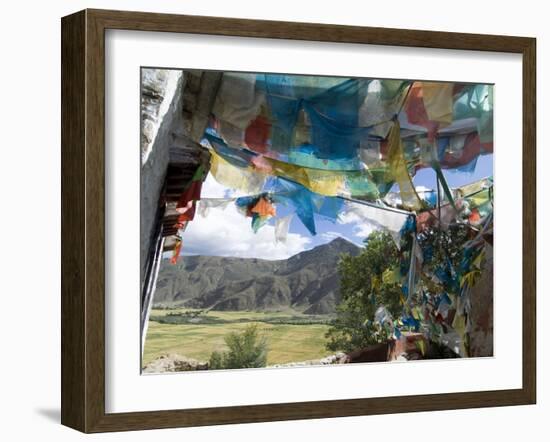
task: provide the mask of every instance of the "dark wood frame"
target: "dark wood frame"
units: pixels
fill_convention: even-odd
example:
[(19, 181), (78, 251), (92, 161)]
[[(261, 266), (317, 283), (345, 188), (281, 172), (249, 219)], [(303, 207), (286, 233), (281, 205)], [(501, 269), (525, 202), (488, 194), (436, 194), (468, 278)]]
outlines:
[[(62, 18), (62, 335), (62, 423), (84, 432), (96, 432), (332, 417), (511, 405), (534, 404), (536, 400), (536, 97), (536, 42), (534, 38), (316, 24), (98, 10), (86, 10)], [(105, 410), (105, 270), (104, 261), (105, 239), (105, 142), (105, 107), (104, 103), (105, 29), (118, 29), (335, 42), (515, 53), (522, 54), (523, 62), (523, 384), (521, 389), (292, 403), (108, 414)]]

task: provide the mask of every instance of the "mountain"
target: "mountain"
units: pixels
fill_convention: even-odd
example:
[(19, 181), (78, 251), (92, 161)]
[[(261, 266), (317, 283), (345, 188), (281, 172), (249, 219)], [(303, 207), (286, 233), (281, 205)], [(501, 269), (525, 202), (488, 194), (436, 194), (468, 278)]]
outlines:
[(160, 270), (154, 300), (154, 305), (173, 306), (182, 306), (226, 311), (247, 310), (278, 310), (288, 308), (296, 309), (307, 314), (332, 314), (339, 299), (340, 278), (336, 267), (341, 254), (346, 253), (357, 256), (361, 248), (341, 238), (336, 238), (331, 242), (297, 254), (285, 260), (272, 261), (259, 259), (205, 256), (186, 256), (179, 259), (177, 264), (173, 265), (167, 260), (163, 260)]

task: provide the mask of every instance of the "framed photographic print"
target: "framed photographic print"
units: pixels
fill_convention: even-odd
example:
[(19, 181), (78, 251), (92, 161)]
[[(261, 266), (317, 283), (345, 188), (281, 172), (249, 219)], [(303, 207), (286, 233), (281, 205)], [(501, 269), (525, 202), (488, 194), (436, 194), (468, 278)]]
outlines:
[(515, 37), (94, 10), (84, 10), (62, 20), (62, 423), (85, 432), (113, 431), (481, 407), (533, 404), (536, 397), (535, 311), (536, 277), (535, 38)]

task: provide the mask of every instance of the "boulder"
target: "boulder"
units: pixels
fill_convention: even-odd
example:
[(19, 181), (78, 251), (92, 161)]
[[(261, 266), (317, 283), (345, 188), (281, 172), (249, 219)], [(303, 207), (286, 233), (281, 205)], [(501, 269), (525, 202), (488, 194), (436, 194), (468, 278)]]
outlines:
[(143, 373), (157, 373), (178, 372), (187, 371), (208, 370), (208, 362), (203, 362), (190, 358), (175, 354), (165, 354), (167, 355), (162, 355), (158, 358), (152, 361), (143, 368)]

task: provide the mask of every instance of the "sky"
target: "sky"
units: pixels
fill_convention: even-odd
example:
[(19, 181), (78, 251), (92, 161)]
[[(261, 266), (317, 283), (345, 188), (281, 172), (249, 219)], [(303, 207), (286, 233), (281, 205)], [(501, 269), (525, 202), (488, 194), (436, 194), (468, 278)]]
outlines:
[[(493, 175), (493, 154), (486, 155), (482, 155), (478, 157), (475, 169), (472, 173), (466, 173), (451, 169), (443, 169), (443, 173), (447, 182), (450, 187), (458, 187)], [(426, 168), (418, 171), (413, 179), (415, 186), (424, 186), (432, 189), (436, 189), (436, 175), (432, 168)]]
[[(230, 204), (224, 209), (211, 209), (206, 217), (197, 214), (183, 234), (182, 256), (191, 255), (226, 256), (267, 259), (285, 259), (298, 253), (332, 241), (335, 237), (342, 237), (360, 246), (365, 238), (376, 227), (350, 212), (345, 214), (335, 223), (316, 216), (315, 221), (318, 235), (312, 236), (295, 214), (292, 218), (287, 239), (284, 243), (275, 241), (275, 218), (273, 218), (255, 234), (251, 227), (251, 219), (244, 216), (236, 209), (235, 204)], [(492, 175), (493, 167), (493, 154), (479, 157), (474, 171), (470, 173), (444, 170), (444, 174), (450, 187), (457, 187)], [(243, 196), (243, 194), (221, 185), (209, 174), (203, 185), (201, 198), (222, 198)], [(412, 180), (416, 187), (436, 188), (435, 172), (431, 169), (421, 169)], [(277, 205), (277, 217), (289, 215), (291, 210), (283, 206)], [(358, 204), (346, 203), (349, 210)]]

